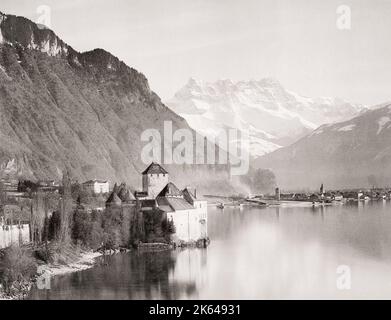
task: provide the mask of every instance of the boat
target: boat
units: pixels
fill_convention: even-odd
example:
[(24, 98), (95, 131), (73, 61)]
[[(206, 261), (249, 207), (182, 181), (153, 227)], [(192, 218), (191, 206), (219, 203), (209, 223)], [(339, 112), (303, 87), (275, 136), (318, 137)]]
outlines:
[(222, 209), (224, 209), (224, 205), (225, 204), (221, 203), (217, 205), (217, 208)]

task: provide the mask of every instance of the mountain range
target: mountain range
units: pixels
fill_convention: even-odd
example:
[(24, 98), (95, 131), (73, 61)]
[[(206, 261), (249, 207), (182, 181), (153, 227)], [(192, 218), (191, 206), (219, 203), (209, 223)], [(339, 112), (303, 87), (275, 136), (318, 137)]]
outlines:
[(327, 124), (321, 126), (292, 145), (282, 148), (257, 159), (254, 164), (256, 167), (269, 168), (276, 174), (277, 180), (281, 188), (301, 188), (305, 186), (312, 188), (318, 188), (322, 182), (329, 188), (387, 186), (391, 185), (391, 148), (389, 144), (391, 140), (391, 103), (386, 103), (372, 108), (349, 120), (337, 123)]
[[(150, 88), (146, 77), (103, 49), (96, 49), (81, 53), (75, 50), (61, 39), (51, 30), (22, 17), (0, 13), (0, 166), (3, 174), (11, 174), (30, 179), (59, 179), (66, 167), (73, 177), (81, 182), (88, 179), (107, 179), (113, 182), (124, 181), (136, 186), (141, 184), (140, 173), (148, 164), (142, 162), (141, 151), (145, 143), (141, 141), (141, 134), (147, 129), (156, 129), (163, 136), (163, 121), (170, 121), (174, 130), (181, 128), (190, 129), (186, 121), (163, 104), (160, 99)], [(213, 179), (219, 179), (219, 172), (209, 166), (174, 166), (166, 166), (174, 181), (182, 185), (200, 182), (207, 184)], [(226, 177), (226, 172), (222, 172), (222, 176)]]
[(250, 137), (249, 152), (252, 156), (257, 157), (292, 143), (309, 133), (320, 125), (326, 123), (335, 122), (348, 119), (364, 111), (366, 107), (359, 104), (354, 104), (338, 98), (309, 98), (285, 89), (278, 81), (272, 78), (267, 78), (256, 80), (234, 82), (230, 80), (219, 80), (215, 82), (203, 82), (191, 78), (186, 85), (182, 88), (170, 99), (166, 103), (173, 111), (185, 118), (191, 127), (212, 140), (222, 130), (233, 128), (248, 132)]

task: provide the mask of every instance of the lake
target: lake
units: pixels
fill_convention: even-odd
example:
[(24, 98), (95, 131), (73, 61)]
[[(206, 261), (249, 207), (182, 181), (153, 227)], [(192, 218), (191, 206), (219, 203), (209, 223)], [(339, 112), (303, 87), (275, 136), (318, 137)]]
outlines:
[(208, 231), (211, 243), (207, 249), (189, 249), (160, 252), (132, 252), (101, 258), (97, 266), (88, 270), (52, 278), (51, 290), (32, 289), (30, 299), (376, 299), (391, 298), (391, 202), (380, 201), (320, 207), (300, 206), (237, 209), (231, 208), (219, 209), (210, 207), (208, 211)]

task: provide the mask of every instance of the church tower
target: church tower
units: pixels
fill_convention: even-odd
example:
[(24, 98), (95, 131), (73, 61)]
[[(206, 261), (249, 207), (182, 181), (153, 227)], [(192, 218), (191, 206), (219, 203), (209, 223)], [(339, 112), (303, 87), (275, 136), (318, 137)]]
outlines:
[(320, 189), (320, 195), (323, 195), (324, 193), (324, 186), (322, 182)]

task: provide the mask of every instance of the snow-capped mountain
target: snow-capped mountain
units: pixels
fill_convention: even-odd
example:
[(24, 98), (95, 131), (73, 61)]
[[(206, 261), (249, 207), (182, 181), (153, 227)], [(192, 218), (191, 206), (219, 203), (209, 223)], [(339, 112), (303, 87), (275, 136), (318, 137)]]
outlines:
[(270, 168), (275, 173), (281, 188), (301, 188), (306, 186), (313, 188), (317, 187), (322, 183), (331, 188), (373, 186), (389, 186), (391, 179), (391, 102), (373, 108), (347, 121), (331, 124), (322, 125), (310, 134), (293, 144), (258, 158), (254, 163), (255, 167)]
[(349, 103), (339, 98), (308, 98), (286, 90), (276, 79), (267, 78), (256, 81), (255, 80), (234, 82), (230, 80), (219, 80), (215, 82), (207, 82), (197, 81), (191, 78), (186, 85), (177, 92), (173, 98), (166, 102), (171, 109), (186, 119), (190, 126), (207, 137), (212, 138), (222, 129), (233, 128), (241, 130), (248, 130), (250, 138), (250, 154), (256, 157), (273, 151), (294, 142), (301, 137), (310, 132), (322, 124), (349, 119), (363, 110), (365, 106)]

